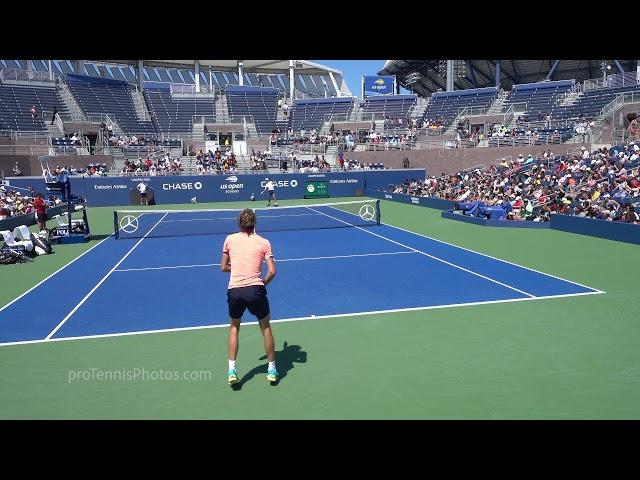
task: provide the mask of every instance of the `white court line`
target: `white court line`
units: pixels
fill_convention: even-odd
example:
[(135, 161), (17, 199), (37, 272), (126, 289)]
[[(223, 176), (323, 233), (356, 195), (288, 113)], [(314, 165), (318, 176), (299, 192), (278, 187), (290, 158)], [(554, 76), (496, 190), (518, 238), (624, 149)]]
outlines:
[[(449, 308), (518, 302), (534, 300), (540, 300), (600, 294), (598, 292), (584, 292), (580, 293), (566, 294), (544, 296), (486, 301), (452, 304), (394, 309), (348, 313), (288, 318), (283, 319), (271, 320), (271, 323), (277, 323), (335, 318), (373, 315)], [(126, 336), (176, 332), (193, 330), (197, 330), (219, 328), (225, 328), (229, 324), (218, 324), (216, 325), (209, 325), (189, 327), (184, 327), (116, 333), (57, 338), (0, 343), (0, 347), (5, 346), (44, 343), (91, 339), (97, 339)], [(256, 320), (251, 322), (241, 322), (245, 325), (259, 324)]]
[[(536, 270), (532, 268), (521, 265), (499, 258), (480, 252), (475, 251), (467, 248), (444, 241), (422, 234), (393, 225), (384, 223), (380, 224), (409, 233), (434, 241), (467, 251), (473, 253), (521, 268), (540, 274), (550, 277), (585, 288), (592, 290), (598, 293), (605, 293), (607, 292), (581, 284), (577, 282), (565, 279), (561, 277)], [(341, 211), (343, 210), (335, 209), (337, 210)], [(344, 213), (350, 213), (349, 211)]]
[(0, 312), (2, 311), (23, 297), (54, 276), (88, 253), (114, 235), (112, 234), (110, 235), (94, 245), (78, 256), (73, 259), (69, 262), (54, 272), (26, 291), (19, 296), (0, 308)]
[(161, 221), (163, 217), (124, 255), (118, 262), (93, 288), (65, 317), (49, 334), (46, 338), (48, 341), (64, 324), (85, 302), (113, 272), (117, 268), (137, 247), (146, 237)]
[[(396, 241), (357, 226), (322, 212), (318, 212), (340, 222), (350, 225), (369, 234), (373, 235), (386, 240), (390, 242), (411, 250), (438, 261), (459, 269), (505, 287), (531, 297), (535, 297), (534, 295), (509, 285), (460, 266), (421, 251)], [(317, 211), (312, 208), (311, 210)]]
[[(284, 262), (297, 261), (332, 259), (344, 258), (361, 257), (404, 254), (415, 254), (415, 251), (399, 251), (397, 252), (391, 252), (345, 255), (328, 256), (310, 257), (294, 258), (286, 259), (276, 259), (276, 264)], [(220, 266), (220, 263), (214, 263), (210, 264), (200, 264), (184, 265), (172, 266), (152, 267), (119, 269), (114, 270), (118, 272), (141, 271), (154, 270), (171, 269), (186, 268), (205, 267)]]

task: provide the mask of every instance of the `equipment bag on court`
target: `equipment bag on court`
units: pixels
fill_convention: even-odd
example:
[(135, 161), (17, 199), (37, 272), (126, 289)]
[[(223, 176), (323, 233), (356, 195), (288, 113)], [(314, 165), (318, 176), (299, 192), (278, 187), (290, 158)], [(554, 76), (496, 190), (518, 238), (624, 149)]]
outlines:
[(19, 263), (24, 263), (32, 261), (25, 253), (20, 251), (16, 249), (8, 248), (3, 248), (0, 252), (0, 265), (3, 265)]
[(42, 236), (31, 233), (31, 239), (35, 248), (39, 255), (43, 255), (52, 253), (53, 249), (51, 243), (47, 239)]

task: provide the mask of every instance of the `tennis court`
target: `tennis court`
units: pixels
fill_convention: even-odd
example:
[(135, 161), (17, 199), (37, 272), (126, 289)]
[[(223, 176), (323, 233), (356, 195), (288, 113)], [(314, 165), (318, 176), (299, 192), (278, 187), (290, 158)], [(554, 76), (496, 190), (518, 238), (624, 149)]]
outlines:
[[(274, 245), (280, 280), (269, 287), (274, 321), (308, 320), (321, 317), (385, 313), (416, 309), (427, 309), (603, 293), (598, 290), (470, 251), (377, 222), (373, 215), (379, 201), (364, 201), (300, 207), (288, 207), (258, 210), (260, 225)], [(133, 233), (117, 228), (118, 237), (109, 237), (92, 251), (5, 309), (10, 320), (0, 323), (0, 343), (53, 340), (106, 335), (154, 332), (190, 328), (224, 326), (228, 324), (226, 305), (222, 300), (229, 277), (219, 270), (219, 259), (225, 235), (234, 232), (237, 210), (130, 212), (116, 224), (126, 225), (129, 218), (139, 224)], [(73, 284), (81, 274), (84, 281), (64, 301), (56, 300), (57, 293)], [(52, 306), (44, 311), (37, 309), (43, 302)], [(371, 214), (371, 220), (363, 220), (359, 212)], [(19, 312), (34, 312), (25, 319)]]
[[(353, 203), (351, 198), (348, 203), (319, 205), (309, 201), (281, 202), (291, 206), (258, 210), (258, 231), (272, 242), (278, 269), (276, 280), (268, 287), (281, 382), (273, 389), (261, 377), (266, 368), (259, 330), (255, 327), (241, 329), (239, 363), (243, 389), (234, 393), (226, 384), (226, 287), (229, 276), (219, 270), (222, 242), (235, 217), (228, 204), (195, 206), (187, 210), (151, 213), (121, 212), (116, 224), (129, 214), (137, 223), (135, 233), (114, 235), (113, 208), (92, 209), (90, 217), (104, 238), (85, 246), (61, 246), (51, 258), (43, 257), (41, 278), (18, 281), (17, 293), (0, 309), (0, 356), (4, 384), (0, 415), (4, 418), (537, 418), (572, 418), (577, 403), (577, 418), (636, 415), (637, 381), (619, 383), (627, 393), (600, 411), (596, 408), (607, 395), (588, 384), (632, 353), (618, 343), (632, 342), (633, 335), (599, 344), (613, 332), (590, 314), (612, 309), (605, 275), (593, 275), (594, 263), (578, 266), (574, 257), (579, 240), (582, 259), (612, 243), (623, 250), (601, 261), (616, 261), (621, 272), (634, 246), (551, 231), (494, 231), (440, 219), (436, 210), (380, 201), (380, 220), (362, 217), (361, 207), (379, 205), (375, 200)], [(68, 381), (68, 371), (91, 369), (206, 369), (213, 373), (211, 381), (169, 382)], [(603, 356), (605, 344), (609, 363), (602, 365), (593, 359)], [(75, 251), (57, 270), (51, 261), (58, 254), (58, 263)], [(246, 312), (243, 323), (256, 323)], [(235, 209), (257, 204), (230, 204)]]

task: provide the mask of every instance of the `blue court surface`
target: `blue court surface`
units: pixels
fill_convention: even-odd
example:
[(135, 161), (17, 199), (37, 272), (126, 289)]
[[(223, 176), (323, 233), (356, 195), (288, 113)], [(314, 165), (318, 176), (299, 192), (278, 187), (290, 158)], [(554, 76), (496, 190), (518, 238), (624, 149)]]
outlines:
[[(312, 209), (300, 207), (301, 215), (315, 215), (319, 225), (328, 219), (345, 228), (329, 228), (271, 231), (263, 235), (271, 241), (277, 264), (277, 276), (268, 288), (272, 321), (308, 320), (315, 321), (323, 317), (375, 314), (384, 312), (453, 307), (478, 304), (520, 301), (602, 293), (598, 290), (387, 225), (349, 226), (357, 216), (330, 206)], [(225, 233), (185, 236), (169, 236), (117, 239), (109, 237), (32, 289), (0, 310), (0, 345), (197, 328), (208, 328), (228, 325), (226, 291), (229, 275), (220, 271), (219, 265)], [(256, 322), (247, 311), (242, 321)], [(273, 216), (283, 211), (273, 209)], [(162, 224), (162, 216), (154, 224)]]

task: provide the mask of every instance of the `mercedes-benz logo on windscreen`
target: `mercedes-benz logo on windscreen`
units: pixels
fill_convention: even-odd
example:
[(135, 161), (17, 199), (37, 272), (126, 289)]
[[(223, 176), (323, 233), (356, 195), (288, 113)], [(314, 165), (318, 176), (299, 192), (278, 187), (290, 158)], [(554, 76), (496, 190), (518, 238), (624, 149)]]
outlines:
[(363, 220), (370, 221), (374, 220), (375, 216), (375, 210), (373, 206), (368, 204), (362, 206), (359, 211), (359, 215)]
[(129, 215), (125, 215), (120, 221), (119, 226), (120, 224), (120, 229), (127, 233), (131, 233), (135, 232), (138, 228), (138, 220), (135, 216)]

